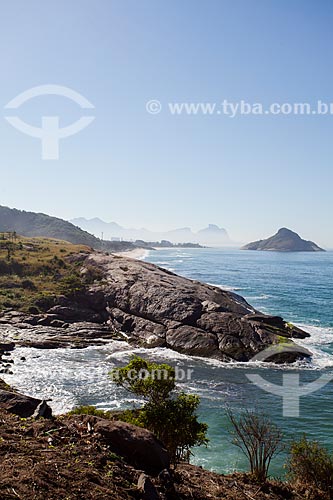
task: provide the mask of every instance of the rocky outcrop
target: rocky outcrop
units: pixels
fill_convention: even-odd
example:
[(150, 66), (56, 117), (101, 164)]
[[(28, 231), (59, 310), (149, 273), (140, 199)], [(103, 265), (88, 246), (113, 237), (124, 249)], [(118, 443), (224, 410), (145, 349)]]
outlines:
[[(167, 347), (182, 353), (219, 359), (225, 361), (247, 361), (270, 346), (276, 345), (281, 355), (281, 347), (286, 340), (292, 346), (292, 339), (309, 337), (307, 333), (285, 322), (281, 317), (264, 315), (257, 311), (240, 296), (213, 286), (184, 278), (151, 264), (121, 256), (92, 253), (81, 263), (83, 267), (95, 267), (104, 274), (104, 279), (92, 285), (88, 292), (82, 293), (71, 299), (60, 297), (57, 304), (44, 315), (27, 316), (21, 313), (5, 312), (0, 319), (0, 340), (38, 347), (59, 347), (68, 346), (83, 347), (117, 338), (144, 347)], [(302, 349), (298, 352), (295, 344), (295, 353), (288, 353), (288, 362), (311, 355)], [(276, 359), (282, 359), (280, 354)]]
[[(102, 288), (110, 317), (109, 325), (116, 330), (124, 333), (130, 342), (134, 342), (146, 346), (157, 346), (168, 347), (180, 352), (193, 355), (211, 357), (227, 361), (247, 361), (259, 352), (271, 345), (281, 345), (281, 339), (306, 338), (308, 334), (284, 322), (282, 318), (263, 315), (259, 313), (240, 296), (206, 284), (184, 278), (151, 264), (122, 257), (103, 256), (94, 254), (88, 257), (89, 263), (99, 266), (103, 269), (107, 279)], [(295, 351), (294, 359), (299, 356)], [(305, 357), (302, 352), (299, 357)]]
[(289, 252), (321, 252), (326, 251), (321, 248), (315, 243), (311, 241), (307, 241), (302, 239), (298, 234), (286, 228), (281, 228), (275, 235), (269, 238), (252, 242), (246, 245), (241, 248), (243, 250), (257, 250), (266, 251)]
[(93, 416), (82, 416), (82, 421), (88, 425), (89, 429), (100, 437), (100, 441), (104, 442), (110, 449), (110, 450), (124, 458), (132, 465), (143, 470), (149, 474), (158, 475), (161, 471), (170, 467), (170, 458), (168, 453), (159, 440), (148, 430), (125, 422), (108, 420)]
[(7, 390), (0, 389), (0, 409), (4, 410), (19, 416), (23, 418), (33, 417), (37, 417), (52, 418), (52, 410), (48, 405), (46, 401), (34, 398), (14, 392)]
[[(108, 325), (114, 331), (124, 335), (127, 341), (147, 347), (152, 346), (167, 347), (186, 354), (210, 357), (227, 361), (247, 361), (259, 352), (272, 345), (281, 346), (283, 339), (291, 341), (292, 338), (305, 338), (309, 334), (284, 322), (282, 318), (263, 315), (257, 311), (240, 296), (213, 286), (183, 278), (152, 264), (123, 257), (94, 254), (88, 257), (85, 265), (94, 265), (102, 269), (106, 279), (103, 284), (94, 285), (86, 299), (85, 307), (89, 307), (89, 299), (98, 293), (106, 307), (109, 316)], [(304, 351), (298, 355), (295, 348), (294, 359), (305, 356)], [(96, 301), (94, 307), (95, 311), (97, 307)]]
[[(81, 321), (70, 323), (65, 323), (61, 320), (45, 321), (51, 325), (50, 327), (31, 320), (31, 316), (27, 317), (23, 314), (20, 315), (20, 321), (11, 323), (11, 315), (7, 314), (1, 318), (0, 329), (0, 339), (6, 339), (13, 346), (17, 345), (25, 347), (31, 347), (45, 349), (52, 349), (64, 347), (81, 348), (89, 347), (91, 345), (101, 345), (113, 339), (117, 338), (117, 333), (112, 330), (108, 325)], [(60, 326), (54, 326), (55, 321)]]
[(7, 342), (0, 342), (0, 373), (8, 374), (12, 374), (11, 367), (12, 360), (8, 359), (8, 355), (9, 357), (11, 352), (15, 347), (15, 343), (6, 341)]

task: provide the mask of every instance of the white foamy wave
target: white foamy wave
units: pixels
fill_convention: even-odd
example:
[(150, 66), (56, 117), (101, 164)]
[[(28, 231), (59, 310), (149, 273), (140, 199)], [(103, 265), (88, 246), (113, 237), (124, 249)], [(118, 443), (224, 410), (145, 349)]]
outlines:
[[(325, 370), (333, 368), (333, 356), (329, 351), (333, 342), (333, 328), (325, 328), (317, 326), (301, 324), (297, 325), (312, 334), (310, 338), (301, 340), (295, 339), (296, 343), (309, 350), (314, 354), (310, 360), (300, 361), (291, 365), (277, 365), (260, 361), (240, 362), (225, 362), (215, 359), (196, 357), (179, 353), (167, 348), (135, 348), (123, 341), (113, 341), (101, 346), (92, 346), (82, 350), (63, 348), (54, 350), (17, 347), (11, 354), (13, 375), (2, 375), (6, 382), (14, 386), (21, 392), (44, 399), (51, 399), (51, 405), (55, 413), (66, 411), (78, 404), (96, 404), (105, 409), (119, 408), (138, 404), (139, 400), (135, 399), (110, 383), (108, 373), (114, 367), (126, 364), (133, 355), (138, 355), (160, 363), (164, 362), (187, 369), (194, 369), (195, 377), (184, 380), (181, 384), (189, 391), (193, 391), (209, 399), (218, 399), (219, 395), (214, 393), (208, 394), (206, 388), (210, 376), (220, 384), (221, 370), (253, 370), (268, 371), (285, 370), (289, 371), (300, 370)], [(219, 392), (227, 395), (228, 387)], [(27, 361), (22, 361), (23, 356)]]
[(315, 369), (323, 369), (333, 367), (333, 355), (325, 349), (327, 349), (333, 345), (333, 328), (302, 324), (295, 324), (300, 328), (309, 333), (311, 337), (301, 340), (296, 338), (295, 342), (303, 347), (308, 349), (313, 353), (311, 366)]
[(111, 344), (109, 348), (112, 352), (107, 357), (107, 359), (129, 359), (132, 355), (143, 356), (157, 360), (183, 361), (187, 361), (193, 359), (193, 357), (177, 352), (167, 348), (153, 348), (149, 349), (141, 347), (134, 348), (126, 344), (122, 343), (124, 347), (121, 350), (120, 348), (115, 350)]
[(304, 342), (310, 345), (322, 345), (329, 344), (333, 343), (333, 328), (327, 327), (322, 327), (313, 325), (309, 325), (300, 323), (295, 325), (307, 332), (312, 336), (308, 339), (304, 339)]
[(247, 296), (247, 300), (249, 301), (254, 300), (267, 300), (273, 297), (272, 295), (266, 294), (260, 294), (262, 295), (254, 296)]
[[(245, 362), (237, 361), (226, 362), (218, 359), (206, 358), (179, 353), (168, 348), (153, 348), (149, 349), (143, 348), (134, 348), (129, 346), (126, 349), (126, 343), (124, 348), (119, 350), (113, 351), (113, 346), (110, 346), (112, 353), (107, 356), (107, 360), (118, 363), (127, 363), (133, 355), (142, 356), (161, 363), (168, 362), (185, 366), (187, 368), (193, 368), (205, 366), (211, 370), (218, 370), (222, 368), (228, 370), (239, 369), (246, 370), (250, 369), (275, 370), (294, 370), (307, 369), (312, 370), (316, 368), (310, 361), (301, 361), (291, 364), (282, 364), (278, 365), (272, 362), (256, 361), (258, 360)], [(298, 345), (301, 342), (297, 341)], [(311, 347), (307, 346), (308, 350)]]
[(228, 286), (230, 285), (219, 284), (211, 283), (207, 283), (208, 285), (216, 287), (221, 289), (225, 291), (238, 291), (243, 289), (239, 287)]

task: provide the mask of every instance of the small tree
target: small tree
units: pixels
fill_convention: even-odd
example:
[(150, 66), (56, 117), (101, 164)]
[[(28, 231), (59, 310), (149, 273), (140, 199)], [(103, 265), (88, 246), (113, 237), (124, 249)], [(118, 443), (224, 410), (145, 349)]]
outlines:
[(208, 440), (206, 436), (208, 426), (198, 421), (196, 411), (200, 402), (199, 397), (182, 393), (176, 395), (172, 394), (176, 386), (174, 368), (166, 364), (160, 364), (152, 363), (136, 356), (125, 367), (113, 369), (110, 373), (111, 378), (116, 384), (137, 395), (143, 397), (146, 401), (145, 405), (139, 410), (123, 413), (123, 419), (132, 423), (149, 429), (164, 443), (174, 464), (184, 461), (188, 461), (190, 456), (192, 447), (207, 444)]
[(175, 388), (175, 369), (166, 364), (158, 364), (145, 360), (138, 356), (134, 356), (131, 360), (125, 367), (113, 369), (109, 374), (111, 378), (117, 385), (122, 387), (134, 394), (142, 397), (148, 402), (152, 404), (159, 404), (166, 400)]
[(262, 482), (266, 481), (270, 464), (273, 456), (282, 451), (283, 447), (281, 443), (282, 439), (282, 433), (278, 427), (271, 421), (267, 415), (248, 410), (236, 416), (232, 410), (228, 408), (227, 413), (228, 417), (233, 427), (233, 442), (245, 455), (249, 461), (251, 473), (257, 481)]
[(193, 395), (189, 395), (182, 392), (174, 398), (168, 398), (159, 404), (149, 403), (144, 406), (139, 415), (138, 422), (153, 432), (164, 444), (169, 452), (174, 464), (176, 464), (182, 461), (188, 462), (192, 453), (191, 448), (195, 446), (206, 445), (208, 441), (206, 434), (208, 428), (207, 424), (199, 422), (197, 418), (196, 411), (200, 403), (200, 397)]
[(289, 476), (297, 483), (317, 488), (329, 493), (329, 498), (333, 499), (333, 460), (327, 450), (316, 441), (309, 441), (305, 435), (298, 440), (293, 442), (290, 449), (290, 453), (287, 465)]

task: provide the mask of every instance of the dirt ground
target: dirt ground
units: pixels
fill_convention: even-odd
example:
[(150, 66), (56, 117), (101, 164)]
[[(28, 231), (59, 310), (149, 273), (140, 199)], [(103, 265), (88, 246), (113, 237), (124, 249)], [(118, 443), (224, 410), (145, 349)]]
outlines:
[[(0, 500), (66, 500), (83, 499), (106, 500), (153, 499), (139, 491), (137, 484), (141, 471), (134, 469), (113, 453), (95, 436), (87, 431), (80, 416), (63, 416), (50, 420), (23, 419), (0, 411), (0, 455), (1, 463), (0, 486)], [(326, 498), (304, 490), (296, 492), (290, 487), (281, 483), (269, 483), (262, 488), (251, 482), (250, 478), (242, 473), (225, 476), (206, 471), (199, 467), (183, 464), (167, 478), (151, 478), (161, 499), (168, 500), (196, 500), (215, 499), (238, 500), (299, 500), (304, 499), (317, 500)]]

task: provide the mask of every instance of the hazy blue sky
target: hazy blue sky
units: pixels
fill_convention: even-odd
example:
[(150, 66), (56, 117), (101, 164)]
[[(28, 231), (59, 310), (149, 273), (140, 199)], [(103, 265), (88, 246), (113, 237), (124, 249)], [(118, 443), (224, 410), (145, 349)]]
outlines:
[[(41, 161), (41, 142), (17, 131), (4, 120), (0, 120), (1, 146), (1, 167), (0, 204), (28, 210), (41, 211), (68, 219), (80, 216), (114, 220), (123, 225), (162, 229), (191, 225), (195, 230), (211, 222), (226, 227), (234, 240), (244, 241), (270, 235), (281, 226), (287, 226), (323, 245), (333, 246), (332, 215), (333, 210), (332, 131), (333, 116), (205, 116), (172, 116), (167, 109), (168, 102), (220, 102), (224, 100), (270, 103), (277, 102), (333, 101), (332, 40), (333, 4), (330, 0), (168, 0), (10, 0), (2, 2), (0, 11), (1, 95), (2, 107), (19, 93), (36, 85), (55, 84), (67, 86), (81, 93), (95, 105), (95, 121), (79, 134), (61, 141), (59, 161)], [(39, 127), (43, 115), (59, 115), (63, 126), (88, 113), (63, 97), (46, 96), (32, 99), (13, 114)], [(159, 115), (146, 113), (145, 105), (149, 99), (159, 99), (163, 107)]]

